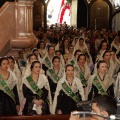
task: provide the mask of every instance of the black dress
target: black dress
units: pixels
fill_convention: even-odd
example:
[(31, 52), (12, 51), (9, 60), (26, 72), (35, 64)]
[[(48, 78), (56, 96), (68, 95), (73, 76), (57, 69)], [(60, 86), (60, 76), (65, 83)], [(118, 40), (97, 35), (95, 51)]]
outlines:
[(48, 76), (48, 80), (50, 87), (51, 94), (52, 100), (54, 99), (55, 91), (56, 91), (57, 83), (54, 83), (52, 79)]
[(23, 94), (26, 99), (26, 101), (23, 111), (23, 115), (33, 115), (37, 114), (35, 110), (33, 110), (33, 104), (34, 106), (33, 100), (35, 99), (39, 99), (37, 100), (42, 99), (44, 102), (42, 106), (42, 114), (50, 114), (48, 102), (47, 98), (48, 94), (48, 90), (47, 89), (46, 90), (44, 86), (41, 90), (43, 91), (42, 97), (41, 95), (41, 99), (37, 94), (34, 94), (24, 83), (23, 85)]
[[(57, 100), (56, 113), (57, 111), (57, 110), (61, 110), (62, 112), (62, 114), (69, 114), (73, 111), (80, 110), (78, 111), (82, 110), (82, 108), (78, 108), (77, 105), (77, 104), (72, 98), (67, 95), (66, 94), (63, 90), (60, 90), (58, 97), (57, 95)], [(79, 98), (82, 102), (81, 95), (79, 93), (79, 89), (78, 92), (75, 93), (78, 98), (79, 96)]]
[(7, 116), (12, 115), (17, 115), (16, 106), (17, 105), (19, 105), (19, 100), (18, 95), (17, 88), (15, 85), (14, 88), (12, 90), (15, 96), (15, 103), (14, 101), (11, 97), (4, 92), (5, 91), (0, 90), (0, 116), (6, 115), (4, 116), (9, 115)]
[[(90, 92), (88, 96), (88, 100), (93, 100), (91, 99), (99, 96), (102, 94), (99, 94), (99, 92), (96, 86), (92, 84), (92, 87)], [(106, 93), (109, 95), (114, 97), (114, 92), (113, 87), (114, 89), (113, 84), (111, 84), (107, 90)], [(94, 97), (93, 95), (94, 93)]]

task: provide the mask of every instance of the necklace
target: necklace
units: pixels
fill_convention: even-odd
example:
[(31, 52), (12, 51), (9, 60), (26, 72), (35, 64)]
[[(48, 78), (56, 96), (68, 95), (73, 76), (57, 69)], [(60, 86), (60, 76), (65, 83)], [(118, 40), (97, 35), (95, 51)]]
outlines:
[(104, 81), (105, 75), (104, 75), (102, 79), (98, 73), (98, 75), (101, 81)]

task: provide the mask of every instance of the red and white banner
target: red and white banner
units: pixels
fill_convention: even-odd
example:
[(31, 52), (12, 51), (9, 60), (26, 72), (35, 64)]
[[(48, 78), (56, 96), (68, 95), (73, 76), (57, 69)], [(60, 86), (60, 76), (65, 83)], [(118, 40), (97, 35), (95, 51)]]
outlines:
[(60, 8), (60, 11), (58, 17), (58, 21), (57, 22), (62, 24), (64, 22), (63, 20), (66, 10), (68, 12), (69, 10), (69, 17), (70, 15), (70, 5), (65, 1), (67, 0), (62, 0)]

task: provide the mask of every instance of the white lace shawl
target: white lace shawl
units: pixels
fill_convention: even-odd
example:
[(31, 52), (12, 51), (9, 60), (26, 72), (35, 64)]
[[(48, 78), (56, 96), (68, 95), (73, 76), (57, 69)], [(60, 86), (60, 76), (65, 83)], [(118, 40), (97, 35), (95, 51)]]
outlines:
[[(9, 75), (8, 79), (5, 81), (7, 85), (10, 89), (11, 91), (17, 83), (17, 79), (14, 73), (9, 69), (8, 68)], [(0, 90), (4, 91), (3, 87), (0, 85)]]
[[(85, 63), (84, 68), (85, 68), (84, 77), (87, 81), (90, 75), (90, 69), (88, 65), (86, 64), (88, 63)], [(79, 79), (80, 74), (78, 73), (82, 72), (78, 64), (77, 64), (74, 66), (78, 68), (78, 70), (77, 72), (75, 68), (75, 73), (76, 77), (78, 77)]]
[(119, 72), (117, 77), (114, 89), (115, 97), (116, 97), (120, 98), (120, 72)]
[[(110, 65), (108, 70), (107, 73), (113, 77), (114, 70), (115, 68), (114, 69), (115, 66), (112, 59), (110, 59)], [(94, 73), (98, 72), (97, 71), (97, 62), (94, 67)]]
[(89, 51), (87, 46), (84, 39), (84, 48), (81, 48), (79, 45), (79, 40), (78, 40), (75, 46), (75, 50), (81, 50), (82, 53), (85, 53), (85, 50), (89, 55)]
[[(95, 73), (89, 77), (88, 82), (88, 83), (86, 91), (86, 99), (88, 99), (88, 96), (91, 90), (92, 86), (93, 83), (94, 85), (94, 81), (93, 81), (96, 75), (98, 79), (101, 84), (101, 81), (97, 73)], [(106, 90), (110, 87), (109, 86), (113, 84), (114, 82), (113, 78), (108, 74), (106, 74), (104, 80), (104, 86), (102, 85), (105, 91), (108, 91)]]
[[(64, 69), (63, 67), (60, 67), (59, 71), (57, 75), (59, 78), (60, 79), (63, 77)], [(49, 71), (49, 68), (47, 71), (47, 77), (48, 75), (51, 79), (52, 81), (53, 79), (53, 83), (54, 82), (53, 78), (54, 79), (52, 75)], [(53, 68), (54, 67), (50, 68), (53, 69)]]
[[(64, 83), (64, 81), (69, 85), (66, 79), (65, 78), (64, 76), (63, 78), (61, 78), (57, 85), (56, 91), (55, 94), (53, 103), (52, 114), (56, 114), (55, 113), (57, 102), (57, 98), (61, 89), (62, 90), (67, 94), (66, 92), (62, 87), (62, 83)], [(79, 93), (81, 96), (83, 102), (85, 100), (85, 96), (81, 81), (77, 78), (76, 77), (73, 79), (72, 88), (73, 92), (76, 93), (79, 89)]]
[[(44, 87), (48, 90), (48, 97), (49, 101), (50, 105), (49, 103), (50, 113), (52, 109), (52, 104), (51, 93), (48, 80), (46, 76), (43, 74), (39, 74), (39, 78), (37, 84), (38, 88), (41, 89)], [(23, 81), (22, 84), (25, 84), (35, 95), (36, 93), (33, 89), (28, 82), (26, 78), (28, 76), (24, 76), (23, 80), (21, 81)], [(29, 75), (30, 75), (30, 74), (29, 73)]]

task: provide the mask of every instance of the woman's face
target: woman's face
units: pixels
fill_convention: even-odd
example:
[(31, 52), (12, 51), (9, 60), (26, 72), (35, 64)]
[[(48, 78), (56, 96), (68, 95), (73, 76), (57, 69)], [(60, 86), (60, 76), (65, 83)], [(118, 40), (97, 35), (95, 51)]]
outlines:
[(64, 41), (64, 47), (68, 47), (68, 45), (69, 43), (67, 39)]
[(105, 74), (107, 71), (108, 70), (107, 65), (106, 63), (101, 63), (98, 69), (98, 72)]
[(9, 66), (12, 70), (14, 67), (14, 61), (12, 59), (8, 59), (9, 61)]
[(74, 46), (70, 46), (69, 49), (69, 53), (73, 53), (74, 49)]
[(38, 50), (37, 50), (33, 52), (34, 54), (38, 55), (39, 54)]
[(60, 60), (58, 59), (54, 59), (53, 64), (53, 66), (58, 67), (60, 66)]
[(0, 70), (7, 71), (9, 65), (9, 61), (7, 60), (3, 60), (0, 67), (2, 69)]
[(75, 56), (76, 60), (78, 57), (81, 53), (82, 52), (77, 52)]
[(114, 61), (115, 59), (115, 52), (111, 52), (111, 57)]
[(78, 61), (80, 65), (84, 65), (86, 60), (85, 57), (86, 56), (80, 56), (79, 61)]
[(107, 49), (107, 43), (102, 43), (102, 48), (100, 49), (105, 50)]
[(41, 49), (44, 49), (45, 48), (45, 44), (43, 43), (41, 43), (40, 46)]
[(37, 74), (39, 74), (41, 66), (40, 63), (35, 63), (33, 69), (32, 68), (32, 73)]
[(32, 62), (37, 60), (36, 56), (32, 55), (34, 56), (31, 56), (29, 60), (30, 62), (31, 64)]
[(61, 56), (61, 53), (60, 52), (56, 52), (55, 55), (59, 57)]
[(48, 52), (50, 56), (51, 55), (54, 55), (55, 51), (55, 48), (54, 47), (50, 47)]
[(66, 76), (69, 77), (74, 77), (74, 67), (70, 66), (69, 65), (66, 69)]
[(80, 46), (84, 44), (84, 40), (79, 40), (79, 44)]
[(106, 52), (103, 58), (106, 62), (109, 61), (110, 61), (111, 57), (111, 52), (107, 52), (107, 54)]

